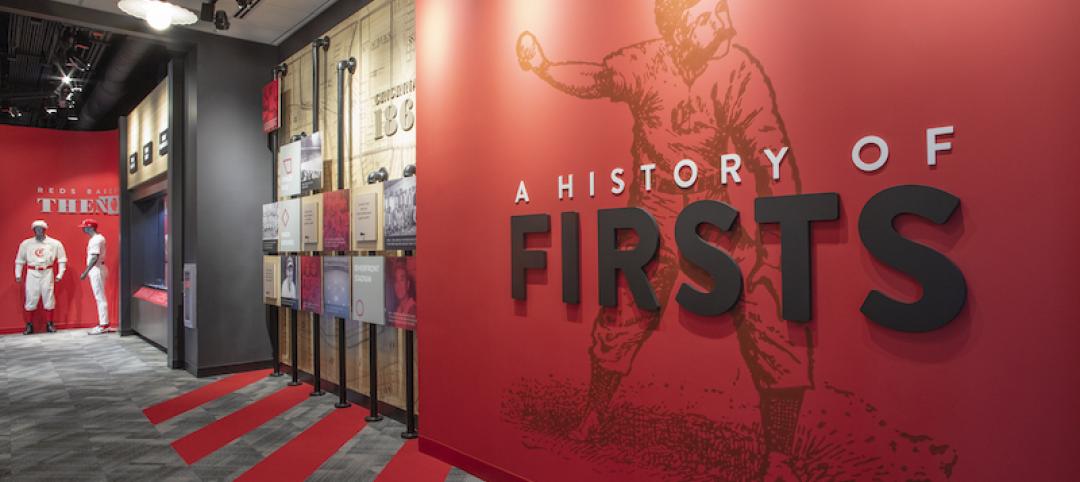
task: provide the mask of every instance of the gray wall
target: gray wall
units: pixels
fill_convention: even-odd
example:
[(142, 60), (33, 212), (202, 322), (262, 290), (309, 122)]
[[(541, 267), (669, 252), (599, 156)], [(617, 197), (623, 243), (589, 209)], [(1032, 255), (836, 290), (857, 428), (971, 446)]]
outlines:
[(271, 360), (271, 347), (262, 299), (261, 205), (271, 200), (272, 163), (261, 121), (261, 87), (270, 80), (277, 53), (275, 47), (219, 37), (201, 37), (187, 65), (196, 67), (188, 76), (188, 92), (194, 91), (195, 99), (188, 99), (189, 138), (185, 186), (185, 260), (197, 263), (197, 325), (193, 333), (189, 329), (185, 341), (188, 367), (199, 371), (232, 365), (265, 362)]

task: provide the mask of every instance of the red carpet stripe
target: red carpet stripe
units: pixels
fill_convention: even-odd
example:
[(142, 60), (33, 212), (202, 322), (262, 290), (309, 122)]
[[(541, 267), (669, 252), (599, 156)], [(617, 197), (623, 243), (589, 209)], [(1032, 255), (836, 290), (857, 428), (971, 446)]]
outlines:
[(293, 439), (239, 477), (236, 481), (304, 481), (366, 425), (364, 419), (368, 411), (355, 405), (346, 409), (337, 409)]
[(268, 369), (235, 374), (155, 405), (143, 410), (144, 415), (148, 418), (151, 423), (156, 425), (223, 396), (251, 384), (268, 376), (271, 370)]
[(309, 398), (310, 387), (305, 385), (286, 387), (247, 406), (201, 429), (173, 442), (172, 446), (189, 465), (201, 459)]
[(440, 482), (445, 480), (450, 470), (451, 466), (432, 457), (421, 453), (419, 449), (418, 441), (414, 439), (406, 442), (399, 450), (375, 480), (377, 482)]

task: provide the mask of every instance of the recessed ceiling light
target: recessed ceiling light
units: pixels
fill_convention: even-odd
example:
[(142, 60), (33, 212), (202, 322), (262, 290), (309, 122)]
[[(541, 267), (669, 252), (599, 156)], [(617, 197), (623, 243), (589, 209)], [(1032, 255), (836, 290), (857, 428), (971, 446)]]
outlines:
[(159, 31), (167, 29), (172, 25), (188, 25), (193, 24), (199, 19), (194, 12), (166, 1), (154, 0), (120, 0), (117, 5), (123, 11), (128, 14), (144, 20), (154, 29)]

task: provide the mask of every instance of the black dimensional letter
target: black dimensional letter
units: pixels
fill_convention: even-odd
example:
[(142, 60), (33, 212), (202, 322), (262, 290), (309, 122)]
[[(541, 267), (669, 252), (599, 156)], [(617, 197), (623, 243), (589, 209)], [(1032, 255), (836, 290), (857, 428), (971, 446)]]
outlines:
[[(640, 208), (628, 207), (598, 210), (598, 265), (599, 301), (602, 306), (614, 307), (618, 305), (617, 288), (617, 271), (622, 271), (629, 285), (636, 304), (642, 309), (659, 312), (659, 304), (643, 268), (656, 256), (659, 245), (659, 229), (657, 223), (651, 214)], [(639, 239), (637, 246), (630, 250), (618, 250), (618, 230), (635, 230)]]
[(544, 233), (550, 231), (550, 216), (546, 214), (538, 214), (534, 215), (511, 216), (511, 259), (512, 297), (518, 300), (526, 300), (526, 269), (546, 269), (546, 251), (525, 250), (526, 235), (530, 233)]
[(940, 225), (945, 223), (959, 206), (959, 198), (939, 189), (918, 185), (903, 185), (886, 189), (873, 196), (864, 207), (859, 218), (859, 232), (863, 244), (874, 257), (883, 263), (914, 278), (923, 288), (922, 299), (910, 304), (897, 301), (876, 290), (871, 291), (862, 304), (861, 311), (874, 322), (886, 327), (905, 332), (925, 332), (942, 327), (957, 316), (966, 302), (966, 282), (959, 268), (942, 254), (926, 246), (904, 238), (894, 229), (893, 220), (901, 214), (914, 214)]
[(838, 219), (839, 196), (835, 193), (810, 194), (757, 198), (755, 202), (755, 218), (758, 223), (779, 223), (781, 231), (782, 310), (784, 319), (794, 321), (811, 321), (811, 282), (810, 223), (814, 221), (829, 221)]
[(688, 205), (678, 216), (675, 231), (675, 239), (681, 254), (684, 258), (705, 270), (715, 282), (712, 291), (703, 293), (685, 283), (681, 285), (676, 297), (677, 302), (686, 309), (696, 314), (705, 316), (720, 315), (734, 307), (742, 293), (742, 274), (739, 267), (729, 254), (707, 242), (698, 235), (697, 228), (704, 223), (711, 224), (724, 231), (729, 231), (739, 212), (727, 204), (719, 201), (703, 200)]
[(580, 303), (580, 249), (579, 216), (578, 212), (563, 212), (561, 216), (562, 260), (562, 271), (563, 299), (564, 303), (576, 304)]

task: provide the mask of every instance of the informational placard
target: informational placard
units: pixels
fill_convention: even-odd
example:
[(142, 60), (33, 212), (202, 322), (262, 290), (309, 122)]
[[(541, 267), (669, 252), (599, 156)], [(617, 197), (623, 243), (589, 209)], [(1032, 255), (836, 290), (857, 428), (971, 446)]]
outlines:
[(399, 328), (412, 330), (416, 328), (417, 320), (416, 301), (416, 267), (415, 256), (386, 258), (385, 280), (385, 302), (386, 320), (389, 325)]
[(323, 251), (349, 251), (349, 209), (350, 195), (349, 190), (337, 190), (322, 194), (323, 210)]
[(270, 203), (262, 205), (262, 242), (263, 252), (268, 253), (272, 253), (278, 251), (279, 229), (279, 208), (278, 203)]
[(281, 283), (279, 294), (280, 302), (282, 306), (298, 309), (300, 308), (300, 282), (299, 258), (295, 255), (282, 255), (280, 258), (281, 267), (280, 271)]
[(293, 199), (279, 202), (278, 203), (278, 223), (279, 227), (278, 236), (278, 249), (282, 252), (298, 252), (302, 250), (302, 239), (301, 220), (302, 216), (300, 199)]
[(385, 236), (384, 240), (385, 250), (414, 250), (416, 243), (416, 178), (414, 176), (387, 181), (384, 193), (384, 204), (385, 208), (384, 223)]
[(279, 92), (280, 80), (276, 78), (264, 86), (262, 92), (262, 104), (263, 108), (262, 112), (263, 130), (266, 134), (276, 130), (280, 127), (279, 108)]
[(318, 191), (323, 189), (323, 172), (322, 137), (321, 133), (317, 132), (300, 140), (301, 148), (301, 192), (307, 193)]
[(186, 328), (196, 328), (196, 322), (196, 263), (185, 263), (183, 269), (183, 323)]
[(301, 198), (301, 204), (302, 212), (301, 216), (302, 248), (303, 251), (322, 251), (321, 241), (322, 221), (322, 194), (316, 194)]
[(351, 320), (380, 325), (385, 324), (386, 319), (385, 314), (384, 284), (385, 258), (380, 256), (357, 256), (352, 258), (352, 307)]
[(361, 55), (357, 77), (361, 78), (362, 122), (363, 139), (361, 159), (362, 175), (384, 166), (393, 177), (401, 175), (405, 166), (416, 163), (416, 91), (415, 2), (411, 0), (375, 1), (365, 9), (366, 14), (360, 19)]
[(263, 256), (263, 286), (264, 304), (277, 306), (280, 305), (280, 297), (281, 279), (280, 275), (281, 261), (278, 256)]
[(138, 161), (138, 153), (132, 153), (128, 158), (128, 170), (129, 174), (133, 174), (137, 172), (139, 164)]
[(327, 316), (348, 319), (351, 313), (351, 282), (350, 257), (344, 256), (328, 256), (323, 258), (323, 314)]
[(321, 272), (322, 264), (322, 258), (318, 256), (300, 256), (301, 272), (301, 309), (304, 311), (321, 314), (323, 309), (322, 290), (322, 276)]
[(149, 165), (153, 162), (154, 158), (153, 147), (153, 140), (144, 144), (142, 152), (142, 163), (144, 166)]
[(158, 152), (159, 156), (163, 156), (167, 155), (169, 147), (169, 130), (166, 128), (160, 132), (158, 138)]
[(358, 251), (369, 251), (380, 250), (379, 242), (381, 233), (380, 222), (383, 217), (383, 213), (379, 201), (382, 191), (383, 183), (378, 183), (369, 185), (365, 184), (351, 190), (352, 249)]
[(279, 195), (285, 197), (299, 195), (301, 191), (301, 140), (284, 145), (279, 149), (278, 158), (278, 171)]

